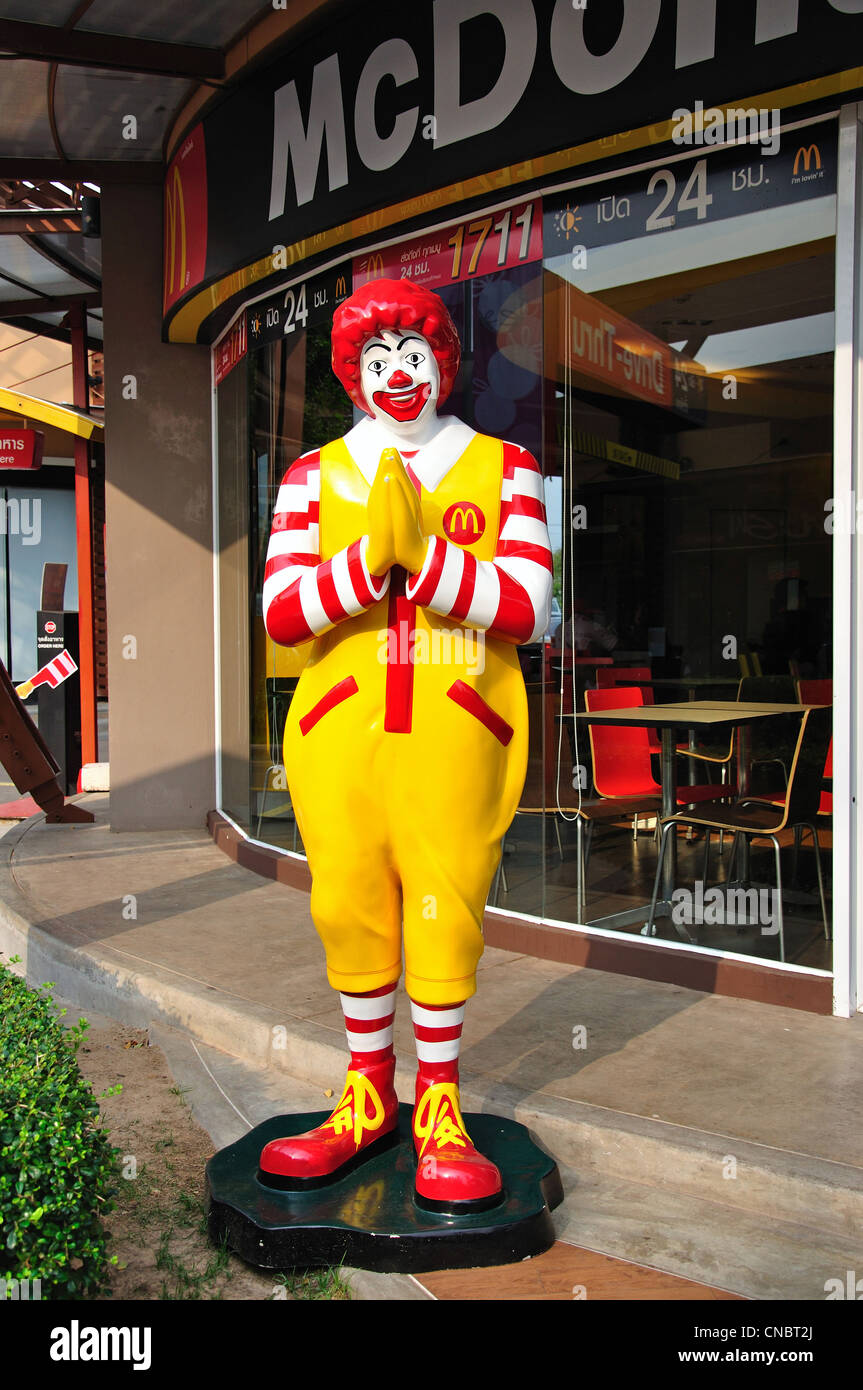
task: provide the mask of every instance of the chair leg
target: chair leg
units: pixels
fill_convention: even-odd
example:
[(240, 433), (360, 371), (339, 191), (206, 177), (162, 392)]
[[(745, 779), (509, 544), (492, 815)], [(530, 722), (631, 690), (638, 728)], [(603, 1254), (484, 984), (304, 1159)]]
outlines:
[(705, 827), (705, 840), (704, 853), (702, 867), (702, 882), (706, 888), (708, 879), (710, 847), (711, 839), (711, 831), (709, 827)]
[(734, 867), (736, 863), (736, 859), (740, 837), (740, 832), (735, 832), (730, 857), (727, 873), (727, 879), (732, 881)]
[(587, 875), (592, 847), (595, 824), (592, 821), (588, 823), (584, 846), (584, 862), (585, 884)]
[(585, 872), (583, 839), (584, 840), (582, 816), (577, 814), (576, 818), (577, 852), (577, 916), (579, 923), (584, 923), (585, 907)]
[(559, 823), (557, 815), (553, 816), (556, 833), (558, 848), (561, 861), (563, 862), (564, 857), (561, 839)]
[(651, 936), (656, 935), (655, 924), (655, 915), (657, 899), (662, 878), (663, 861), (669, 833), (675, 832), (676, 827), (674, 822), (669, 821), (662, 829), (658, 859), (648, 921), (645, 928), (645, 934)]
[(488, 900), (488, 905), (497, 907), (498, 903), (501, 868), (503, 856), (503, 850), (501, 846), (501, 856), (490, 888)]
[(503, 884), (503, 891), (507, 893), (506, 880), (506, 870), (503, 866), (503, 850), (506, 843), (506, 834), (500, 842), (500, 858), (498, 861), (498, 872), (496, 872), (492, 882), (492, 890), (489, 894), (489, 902), (491, 902), (492, 908), (496, 908), (500, 894), (500, 884)]
[(832, 935), (828, 922), (820, 851), (820, 847), (816, 826), (812, 823), (802, 823), (801, 828), (808, 828), (812, 832), (815, 851), (817, 878), (826, 940), (832, 940)]
[(798, 869), (799, 849), (803, 828), (802, 824), (796, 824), (793, 829), (794, 838), (793, 843), (792, 867), (791, 884), (792, 888), (796, 888), (798, 877)]
[(276, 765), (270, 765), (265, 773), (264, 785), (257, 823), (256, 832), (256, 838), (260, 838), (260, 833), (265, 807), (270, 773), (277, 771)]
[(784, 934), (784, 928), (782, 898), (781, 855), (778, 839), (772, 834), (769, 838), (773, 841), (775, 855), (777, 883), (777, 905), (780, 958), (781, 963), (785, 961)]

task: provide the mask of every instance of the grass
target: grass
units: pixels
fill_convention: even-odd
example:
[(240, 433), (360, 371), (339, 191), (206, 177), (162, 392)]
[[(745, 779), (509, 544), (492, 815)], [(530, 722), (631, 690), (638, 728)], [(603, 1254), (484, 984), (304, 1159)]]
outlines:
[[(154, 1251), (155, 1267), (161, 1276), (158, 1298), (170, 1301), (220, 1300), (239, 1263), (224, 1244), (214, 1248), (208, 1232), (207, 1207), (203, 1175), (191, 1190), (169, 1155), (177, 1143), (168, 1123), (160, 1122), (161, 1135), (151, 1145), (158, 1157), (157, 1171), (145, 1161), (139, 1164), (135, 1179), (119, 1181), (118, 1206), (136, 1228), (140, 1241)], [(350, 1287), (339, 1268), (319, 1268), (303, 1271), (291, 1270), (273, 1274), (271, 1299), (348, 1301), (352, 1298)]]
[(188, 1088), (174, 1083), (158, 1050), (143, 1047), (143, 1039), (112, 1023), (96, 1033), (87, 1049), (86, 1060), (103, 1091), (106, 1077), (114, 1080), (118, 1050), (124, 1050), (126, 1086), (120, 1095), (110, 1094), (105, 1104), (116, 1145), (116, 1206), (109, 1221), (119, 1258), (112, 1281), (112, 1298), (178, 1301), (225, 1300), (348, 1300), (352, 1294), (340, 1269), (261, 1271), (244, 1261), (225, 1246), (213, 1243), (208, 1226), (208, 1198), (205, 1169), (213, 1144), (194, 1120), (188, 1101)]
[(162, 1280), (160, 1298), (164, 1300), (199, 1300), (203, 1298), (220, 1298), (220, 1292), (215, 1286), (215, 1281), (231, 1278), (230, 1254), (225, 1245), (220, 1245), (202, 1268), (189, 1265), (183, 1257), (174, 1253), (170, 1247), (176, 1236), (176, 1228), (170, 1226), (162, 1233), (156, 1255), (156, 1268), (170, 1276), (170, 1281)]
[(316, 1300), (347, 1301), (352, 1298), (350, 1287), (339, 1268), (322, 1268), (300, 1271), (280, 1272), (274, 1278), (274, 1284), (286, 1291), (284, 1295), (275, 1294), (277, 1298), (281, 1296), (296, 1300)]

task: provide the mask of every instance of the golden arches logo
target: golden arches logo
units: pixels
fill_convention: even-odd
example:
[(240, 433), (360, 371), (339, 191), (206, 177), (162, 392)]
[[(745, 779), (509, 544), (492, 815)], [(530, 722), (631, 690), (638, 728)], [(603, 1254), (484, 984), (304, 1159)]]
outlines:
[(797, 176), (801, 160), (802, 160), (805, 172), (809, 172), (811, 163), (814, 156), (816, 170), (822, 169), (822, 164), (819, 147), (814, 143), (809, 146), (799, 148), (795, 157), (793, 168), (793, 176)]
[(463, 531), (474, 534), (478, 533), (479, 528), (476, 511), (473, 507), (464, 508), (458, 507), (454, 512), (450, 523), (453, 529), (457, 528)]
[(472, 545), (483, 535), (485, 528), (485, 518), (482, 511), (476, 504), (459, 500), (446, 509), (443, 519), (444, 532), (448, 539), (459, 545)]
[[(168, 295), (185, 288), (187, 251), (185, 210), (183, 190), (179, 167), (175, 165), (165, 190), (166, 247), (166, 291)], [(178, 273), (175, 280), (175, 269)]]
[(335, 290), (335, 295), (336, 299), (347, 297), (347, 292), (346, 279), (344, 275), (339, 275), (336, 281)]
[(379, 253), (374, 253), (368, 257), (366, 271), (367, 269), (367, 282), (377, 278), (383, 278), (385, 273), (383, 255)]

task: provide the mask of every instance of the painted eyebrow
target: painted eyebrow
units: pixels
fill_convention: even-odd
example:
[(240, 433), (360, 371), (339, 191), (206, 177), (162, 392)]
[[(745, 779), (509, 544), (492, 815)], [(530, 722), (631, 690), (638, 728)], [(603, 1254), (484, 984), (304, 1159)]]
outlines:
[(422, 342), (416, 335), (407, 335), (400, 340), (397, 345), (397, 350), (400, 350), (405, 343), (411, 341)]
[(372, 349), (378, 350), (391, 351), (390, 347), (386, 343), (375, 341), (367, 343), (363, 350), (363, 354)]

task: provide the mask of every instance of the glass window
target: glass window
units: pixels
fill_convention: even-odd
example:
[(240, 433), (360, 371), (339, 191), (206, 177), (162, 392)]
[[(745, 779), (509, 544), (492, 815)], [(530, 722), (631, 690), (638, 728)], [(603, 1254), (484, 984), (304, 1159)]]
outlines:
[[(832, 488), (836, 131), (825, 124), (785, 134), (775, 158), (746, 147), (693, 155), (544, 195), (542, 257), (504, 266), (510, 219), (499, 211), (472, 224), (500, 237), (500, 269), (490, 271), (459, 231), (451, 239), (454, 283), (436, 284), (463, 339), (463, 367), (446, 407), (478, 430), (522, 444), (541, 462), (555, 565), (552, 618), (543, 640), (519, 651), (528, 693), (530, 744), (527, 780), (489, 902), (507, 913), (636, 933), (643, 929), (657, 865), (655, 813), (662, 775), (659, 728), (589, 725), (577, 716), (625, 690), (627, 708), (701, 701), (720, 709), (744, 703), (831, 703), (832, 546), (824, 508)], [(347, 432), (357, 415), (329, 368), (332, 303), (381, 255), (366, 255), (329, 273), (329, 291), (285, 291), (283, 313), (249, 309), (249, 352), (218, 386), (220, 557), (222, 807), (254, 836), (283, 848), (300, 850), (280, 747), (288, 705), (308, 651), (277, 648), (263, 632), (261, 593), (270, 523), (281, 478), (297, 456)], [(792, 777), (799, 716), (772, 713), (738, 739), (730, 722), (676, 731), (676, 779), (695, 805), (745, 792), (778, 806)], [(733, 909), (658, 918), (656, 936), (769, 960), (780, 959), (773, 899), (767, 894), (756, 919), (732, 920)], [(784, 959), (816, 968), (830, 968), (809, 837), (785, 868)], [(746, 875), (767, 890), (775, 883), (772, 846), (757, 843), (731, 867), (731, 836), (714, 837), (706, 880), (703, 832), (677, 836), (675, 886), (692, 894)], [(594, 830), (580, 899), (576, 826), (579, 802), (627, 797), (646, 809), (605, 816)]]

